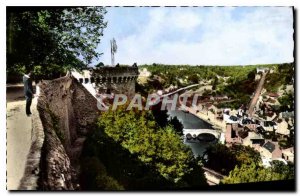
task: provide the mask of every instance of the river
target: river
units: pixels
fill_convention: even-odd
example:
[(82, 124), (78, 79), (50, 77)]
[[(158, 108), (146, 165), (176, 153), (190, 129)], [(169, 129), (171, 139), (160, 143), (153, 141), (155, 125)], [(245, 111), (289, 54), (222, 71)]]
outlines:
[[(169, 117), (173, 117), (176, 116), (180, 121), (185, 129), (213, 129), (211, 125), (208, 123), (199, 118), (192, 114), (178, 110), (169, 110), (168, 113), (171, 116)], [(184, 143), (189, 146), (191, 147), (192, 151), (195, 156), (202, 156), (206, 148), (211, 144), (216, 143), (214, 142), (208, 142), (202, 141), (192, 142), (188, 142), (184, 140)]]

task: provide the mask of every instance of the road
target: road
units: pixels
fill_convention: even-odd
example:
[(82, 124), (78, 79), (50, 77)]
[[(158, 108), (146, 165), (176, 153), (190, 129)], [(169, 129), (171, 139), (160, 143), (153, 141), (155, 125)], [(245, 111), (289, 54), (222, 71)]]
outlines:
[(261, 78), (259, 83), (255, 92), (255, 94), (250, 103), (249, 109), (248, 112), (249, 116), (252, 117), (254, 112), (254, 107), (255, 107), (257, 102), (262, 90), (265, 80), (267, 73), (263, 73), (262, 78)]
[(20, 180), (23, 176), (28, 153), (30, 148), (31, 142), (31, 117), (27, 117), (25, 113), (25, 99), (23, 93), (23, 89), (22, 84), (18, 86), (11, 86), (7, 87), (7, 105), (6, 109), (7, 113), (7, 159), (7, 190), (15, 190), (18, 188)]
[(172, 92), (165, 94), (164, 94), (160, 97), (164, 97), (175, 94), (181, 91), (186, 90), (190, 88), (192, 88), (196, 86), (199, 86), (201, 84), (194, 84), (187, 86), (176, 90)]

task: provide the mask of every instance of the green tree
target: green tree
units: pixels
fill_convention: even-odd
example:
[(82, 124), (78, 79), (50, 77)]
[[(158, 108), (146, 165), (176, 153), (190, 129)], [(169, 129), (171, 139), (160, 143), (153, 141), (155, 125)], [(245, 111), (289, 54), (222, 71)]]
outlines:
[(255, 78), (256, 73), (254, 69), (253, 71), (249, 72), (247, 76), (248, 79), (250, 80), (254, 80)]
[(100, 161), (97, 157), (86, 157), (82, 160), (81, 171), (81, 184), (83, 189), (86, 190), (124, 190), (124, 186), (120, 185), (118, 181), (112, 177), (107, 175), (107, 172), (105, 166)]
[(281, 104), (280, 106), (280, 110), (283, 111), (293, 111), (294, 109), (294, 95), (291, 93), (287, 93), (289, 94), (284, 94), (282, 97), (278, 98), (279, 103)]
[(212, 89), (215, 90), (218, 83), (218, 78), (216, 75), (212, 81)]
[(222, 76), (219, 80), (219, 83), (222, 84), (226, 81), (224, 80)]
[[(236, 166), (234, 170), (230, 172), (229, 176), (223, 179), (221, 183), (227, 184), (244, 183), (255, 182), (268, 181), (281, 180), (292, 179), (295, 177), (289, 173), (289, 170), (286, 174), (286, 171), (282, 171), (283, 167), (278, 165), (275, 166), (270, 168), (265, 168), (254, 163), (250, 164), (251, 165), (244, 164), (240, 166)], [(280, 167), (281, 169), (278, 168)], [(285, 167), (284, 170), (286, 169)]]
[(215, 144), (217, 145), (212, 145), (207, 148), (204, 154), (203, 158), (206, 157), (208, 158), (204, 159), (204, 166), (205, 166), (216, 171), (221, 173), (225, 175), (228, 175), (231, 170), (234, 169), (235, 165), (237, 164), (237, 160), (234, 153), (226, 146), (221, 144)]
[(138, 157), (138, 159), (146, 165), (153, 167), (162, 176), (169, 181), (174, 183), (178, 186), (185, 184), (183, 179), (185, 179), (190, 175), (194, 175), (192, 171), (197, 169), (195, 167), (200, 171), (199, 178), (198, 185), (205, 185), (206, 181), (201, 168), (196, 162), (191, 150), (183, 142), (172, 126), (160, 127), (155, 121), (151, 111), (141, 111), (135, 110), (127, 111), (121, 107), (114, 111), (110, 110), (103, 113), (99, 119), (98, 124), (99, 129), (103, 129), (105, 133), (124, 148), (128, 150), (130, 153)]
[(260, 164), (261, 162), (261, 158), (259, 152), (258, 152), (252, 148), (248, 146), (238, 145), (233, 145), (230, 149), (233, 154), (235, 155), (238, 165), (247, 164), (253, 164), (251, 163)]
[(90, 63), (93, 59), (97, 59), (101, 54), (95, 50), (98, 45), (103, 34), (103, 30), (107, 24), (104, 20), (105, 9), (101, 7), (18, 7), (7, 7), (7, 71), (19, 70), (19, 67), (26, 67), (26, 69), (32, 69), (37, 65), (44, 67), (48, 67), (54, 65), (58, 65), (66, 67), (83, 67)]
[(183, 134), (183, 126), (181, 122), (180, 122), (176, 116), (175, 117), (171, 117), (170, 121), (170, 125), (172, 125), (172, 126), (178, 135), (182, 136)]
[(288, 163), (287, 165), (282, 162), (282, 161), (275, 160), (271, 162), (272, 166), (272, 170), (277, 173), (281, 174), (281, 178), (284, 180), (290, 179), (294, 179), (295, 172), (295, 168), (293, 163), (289, 162)]
[(96, 65), (94, 66), (97, 67), (103, 67), (105, 65), (103, 64), (105, 63), (101, 62)]
[(189, 76), (188, 75), (188, 80), (190, 83), (195, 84), (199, 82), (199, 78), (197, 74), (193, 74)]
[(226, 175), (237, 166), (243, 165), (244, 164), (249, 165), (253, 163), (258, 164), (260, 164), (261, 160), (260, 154), (252, 148), (247, 146), (238, 145), (234, 145), (230, 147), (225, 146), (227, 145), (219, 144), (215, 144), (217, 145), (212, 145), (207, 148), (204, 156), (208, 157), (203, 161), (205, 166), (223, 174)]

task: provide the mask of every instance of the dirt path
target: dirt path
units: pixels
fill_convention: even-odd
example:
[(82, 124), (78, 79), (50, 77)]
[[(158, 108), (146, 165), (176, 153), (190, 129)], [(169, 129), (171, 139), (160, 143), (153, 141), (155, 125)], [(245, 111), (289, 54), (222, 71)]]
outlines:
[(25, 165), (30, 147), (31, 143), (31, 117), (27, 117), (25, 113), (25, 99), (23, 95), (23, 88), (24, 87), (20, 86), (7, 87), (7, 109), (6, 107), (7, 115), (6, 113), (7, 119), (7, 190), (15, 190), (18, 188), (20, 180), (24, 173)]
[(267, 73), (263, 73), (262, 78), (261, 78), (259, 83), (255, 92), (255, 94), (251, 101), (248, 112), (250, 117), (252, 117), (254, 112), (254, 108), (257, 102), (262, 90), (264, 83)]

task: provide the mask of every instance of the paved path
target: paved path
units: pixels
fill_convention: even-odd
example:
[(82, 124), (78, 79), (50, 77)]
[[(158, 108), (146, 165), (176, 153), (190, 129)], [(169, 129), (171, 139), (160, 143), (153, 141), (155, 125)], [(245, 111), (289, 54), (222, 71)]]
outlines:
[(30, 148), (31, 142), (31, 117), (27, 117), (25, 113), (25, 99), (23, 95), (23, 87), (7, 87), (7, 109), (6, 107), (7, 114), (7, 190), (15, 190), (18, 188), (20, 180), (23, 176), (28, 153)]
[(255, 94), (250, 103), (249, 109), (248, 112), (249, 116), (252, 117), (254, 112), (254, 107), (255, 107), (257, 102), (262, 90), (264, 83), (267, 73), (263, 73), (262, 78), (261, 78), (259, 83), (255, 92)]

